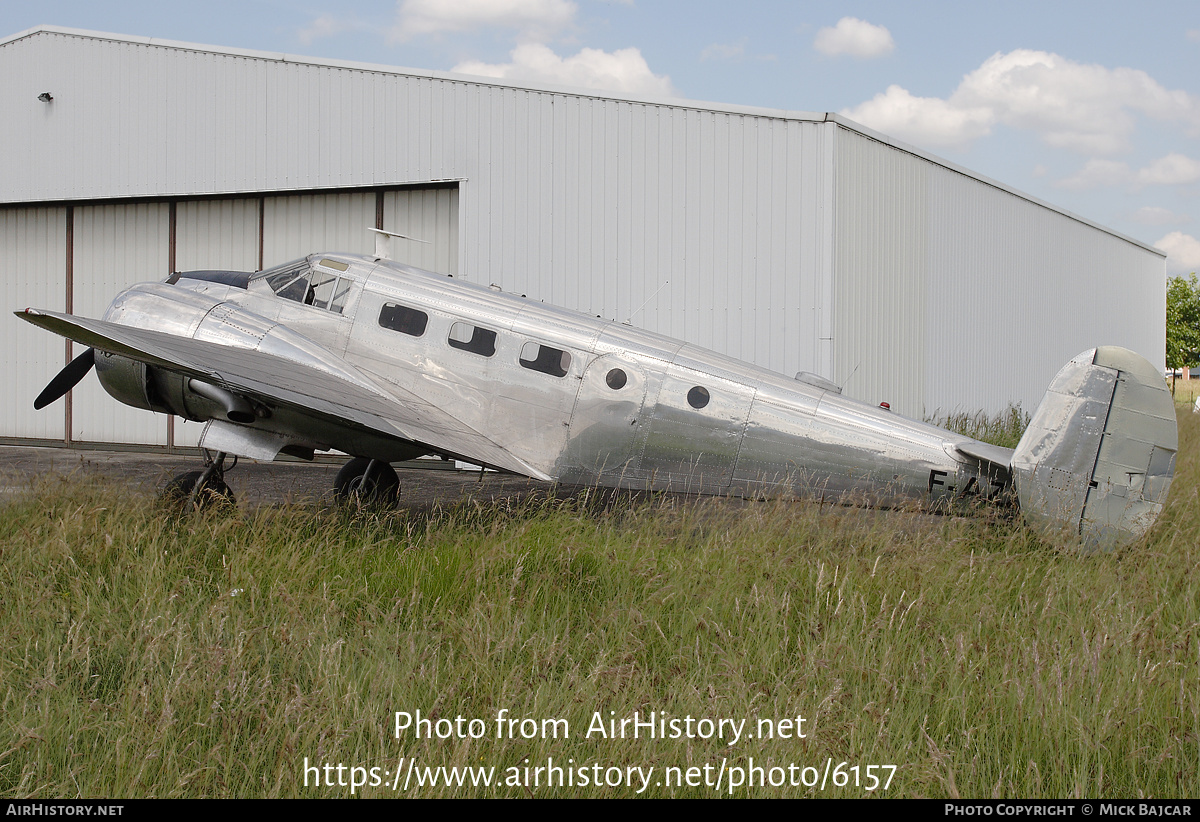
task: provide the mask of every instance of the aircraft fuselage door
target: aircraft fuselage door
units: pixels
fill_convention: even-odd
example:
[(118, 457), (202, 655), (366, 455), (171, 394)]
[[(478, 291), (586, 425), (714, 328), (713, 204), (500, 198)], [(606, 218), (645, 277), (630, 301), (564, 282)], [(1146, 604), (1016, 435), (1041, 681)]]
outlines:
[(667, 369), (653, 406), (640, 467), (650, 478), (652, 487), (666, 490), (711, 493), (730, 487), (755, 392), (752, 387), (731, 379), (672, 363)]
[(610, 353), (592, 360), (583, 373), (569, 427), (569, 441), (564, 453), (565, 481), (586, 484), (614, 485), (624, 479), (625, 484), (642, 476), (639, 463), (645, 440), (646, 425), (644, 411), (647, 388), (647, 370), (632, 356), (622, 353)]

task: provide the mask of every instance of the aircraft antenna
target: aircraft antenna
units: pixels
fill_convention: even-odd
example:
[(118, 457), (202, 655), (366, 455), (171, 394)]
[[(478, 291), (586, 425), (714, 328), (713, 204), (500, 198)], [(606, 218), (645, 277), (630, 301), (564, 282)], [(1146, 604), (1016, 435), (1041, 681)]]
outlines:
[(841, 384), (841, 388), (844, 390), (845, 387), (853, 377), (856, 372), (861, 364), (861, 360), (860, 360), (845, 381)]
[(625, 320), (623, 324), (627, 325), (631, 324), (633, 318), (645, 308), (647, 304), (657, 296), (665, 287), (669, 285), (669, 280), (665, 282), (648, 298)]
[(431, 242), (413, 237), (372, 227), (368, 227), (369, 230), (376, 233), (375, 258), (391, 260), (393, 238), (403, 239), (428, 244)]

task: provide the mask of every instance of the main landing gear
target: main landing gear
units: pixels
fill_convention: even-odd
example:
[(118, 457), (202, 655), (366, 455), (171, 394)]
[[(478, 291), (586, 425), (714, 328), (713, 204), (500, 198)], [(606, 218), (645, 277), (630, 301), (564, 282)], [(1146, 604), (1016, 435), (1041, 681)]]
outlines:
[[(237, 457), (233, 455), (231, 464), (226, 466), (227, 453), (219, 451), (215, 456), (204, 450), (205, 468), (176, 475), (165, 487), (160, 496), (162, 501), (182, 511), (205, 509), (218, 504), (234, 506), (237, 501), (224, 479), (225, 472), (237, 466)], [(335, 496), (340, 502), (385, 507), (393, 506), (399, 497), (400, 483), (396, 471), (386, 461), (357, 457), (346, 463), (337, 475), (334, 486)]]
[(399, 478), (395, 470), (386, 461), (355, 457), (345, 464), (335, 479), (335, 494), (338, 500), (344, 502), (384, 506), (394, 505), (399, 496), (400, 488)]
[(176, 476), (168, 483), (161, 494), (160, 499), (172, 506), (187, 510), (201, 510), (217, 504), (232, 506), (237, 504), (232, 492), (224, 480), (224, 471), (233, 469), (237, 463), (237, 457), (233, 456), (233, 462), (226, 468), (224, 464), (227, 454), (219, 451), (214, 458), (209, 451), (203, 450), (205, 469), (186, 472)]

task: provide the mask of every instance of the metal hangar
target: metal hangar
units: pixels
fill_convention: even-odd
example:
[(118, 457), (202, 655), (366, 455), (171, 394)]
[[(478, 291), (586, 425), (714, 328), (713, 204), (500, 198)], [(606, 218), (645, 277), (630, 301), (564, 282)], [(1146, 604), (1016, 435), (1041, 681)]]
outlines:
[[(396, 256), (406, 262), (680, 338), (790, 375), (805, 370), (833, 379), (852, 397), (881, 401), (914, 418), (942, 411), (998, 411), (1015, 401), (1031, 412), (1060, 365), (1097, 343), (1129, 347), (1159, 365), (1164, 360), (1164, 253), (832, 114), (772, 110), (659, 98), (632, 98), (571, 89), (40, 26), (0, 40), (0, 235), (4, 304), (12, 311), (30, 305), (95, 317), (127, 285), (190, 269), (258, 270), (315, 251), (371, 252), (369, 225), (417, 237)], [(69, 355), (61, 341), (13, 319), (3, 324), (5, 395), (0, 440), (174, 447), (194, 444), (199, 426), (121, 407), (89, 379), (76, 388), (72, 400), (35, 413), (30, 402)]]

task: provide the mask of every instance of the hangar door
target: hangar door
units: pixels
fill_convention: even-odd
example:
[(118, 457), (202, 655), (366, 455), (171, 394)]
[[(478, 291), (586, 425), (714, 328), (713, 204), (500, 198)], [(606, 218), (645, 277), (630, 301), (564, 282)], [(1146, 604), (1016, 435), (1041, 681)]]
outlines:
[[(118, 291), (138, 282), (163, 279), (173, 271), (201, 269), (256, 270), (318, 251), (373, 252), (371, 225), (426, 241), (398, 243), (394, 258), (430, 270), (458, 274), (458, 185), (443, 185), (235, 198), (158, 201), (0, 209), (0, 254), (18, 264), (5, 272), (4, 292), (10, 311), (32, 305), (98, 318)], [(4, 338), (20, 356), (5, 358), (3, 379), (16, 390), (8, 392), (0, 440), (171, 446), (194, 446), (202, 426), (119, 405), (89, 375), (67, 398), (35, 413), (31, 401), (68, 359), (64, 341), (12, 318)], [(76, 344), (70, 354), (83, 350)]]

